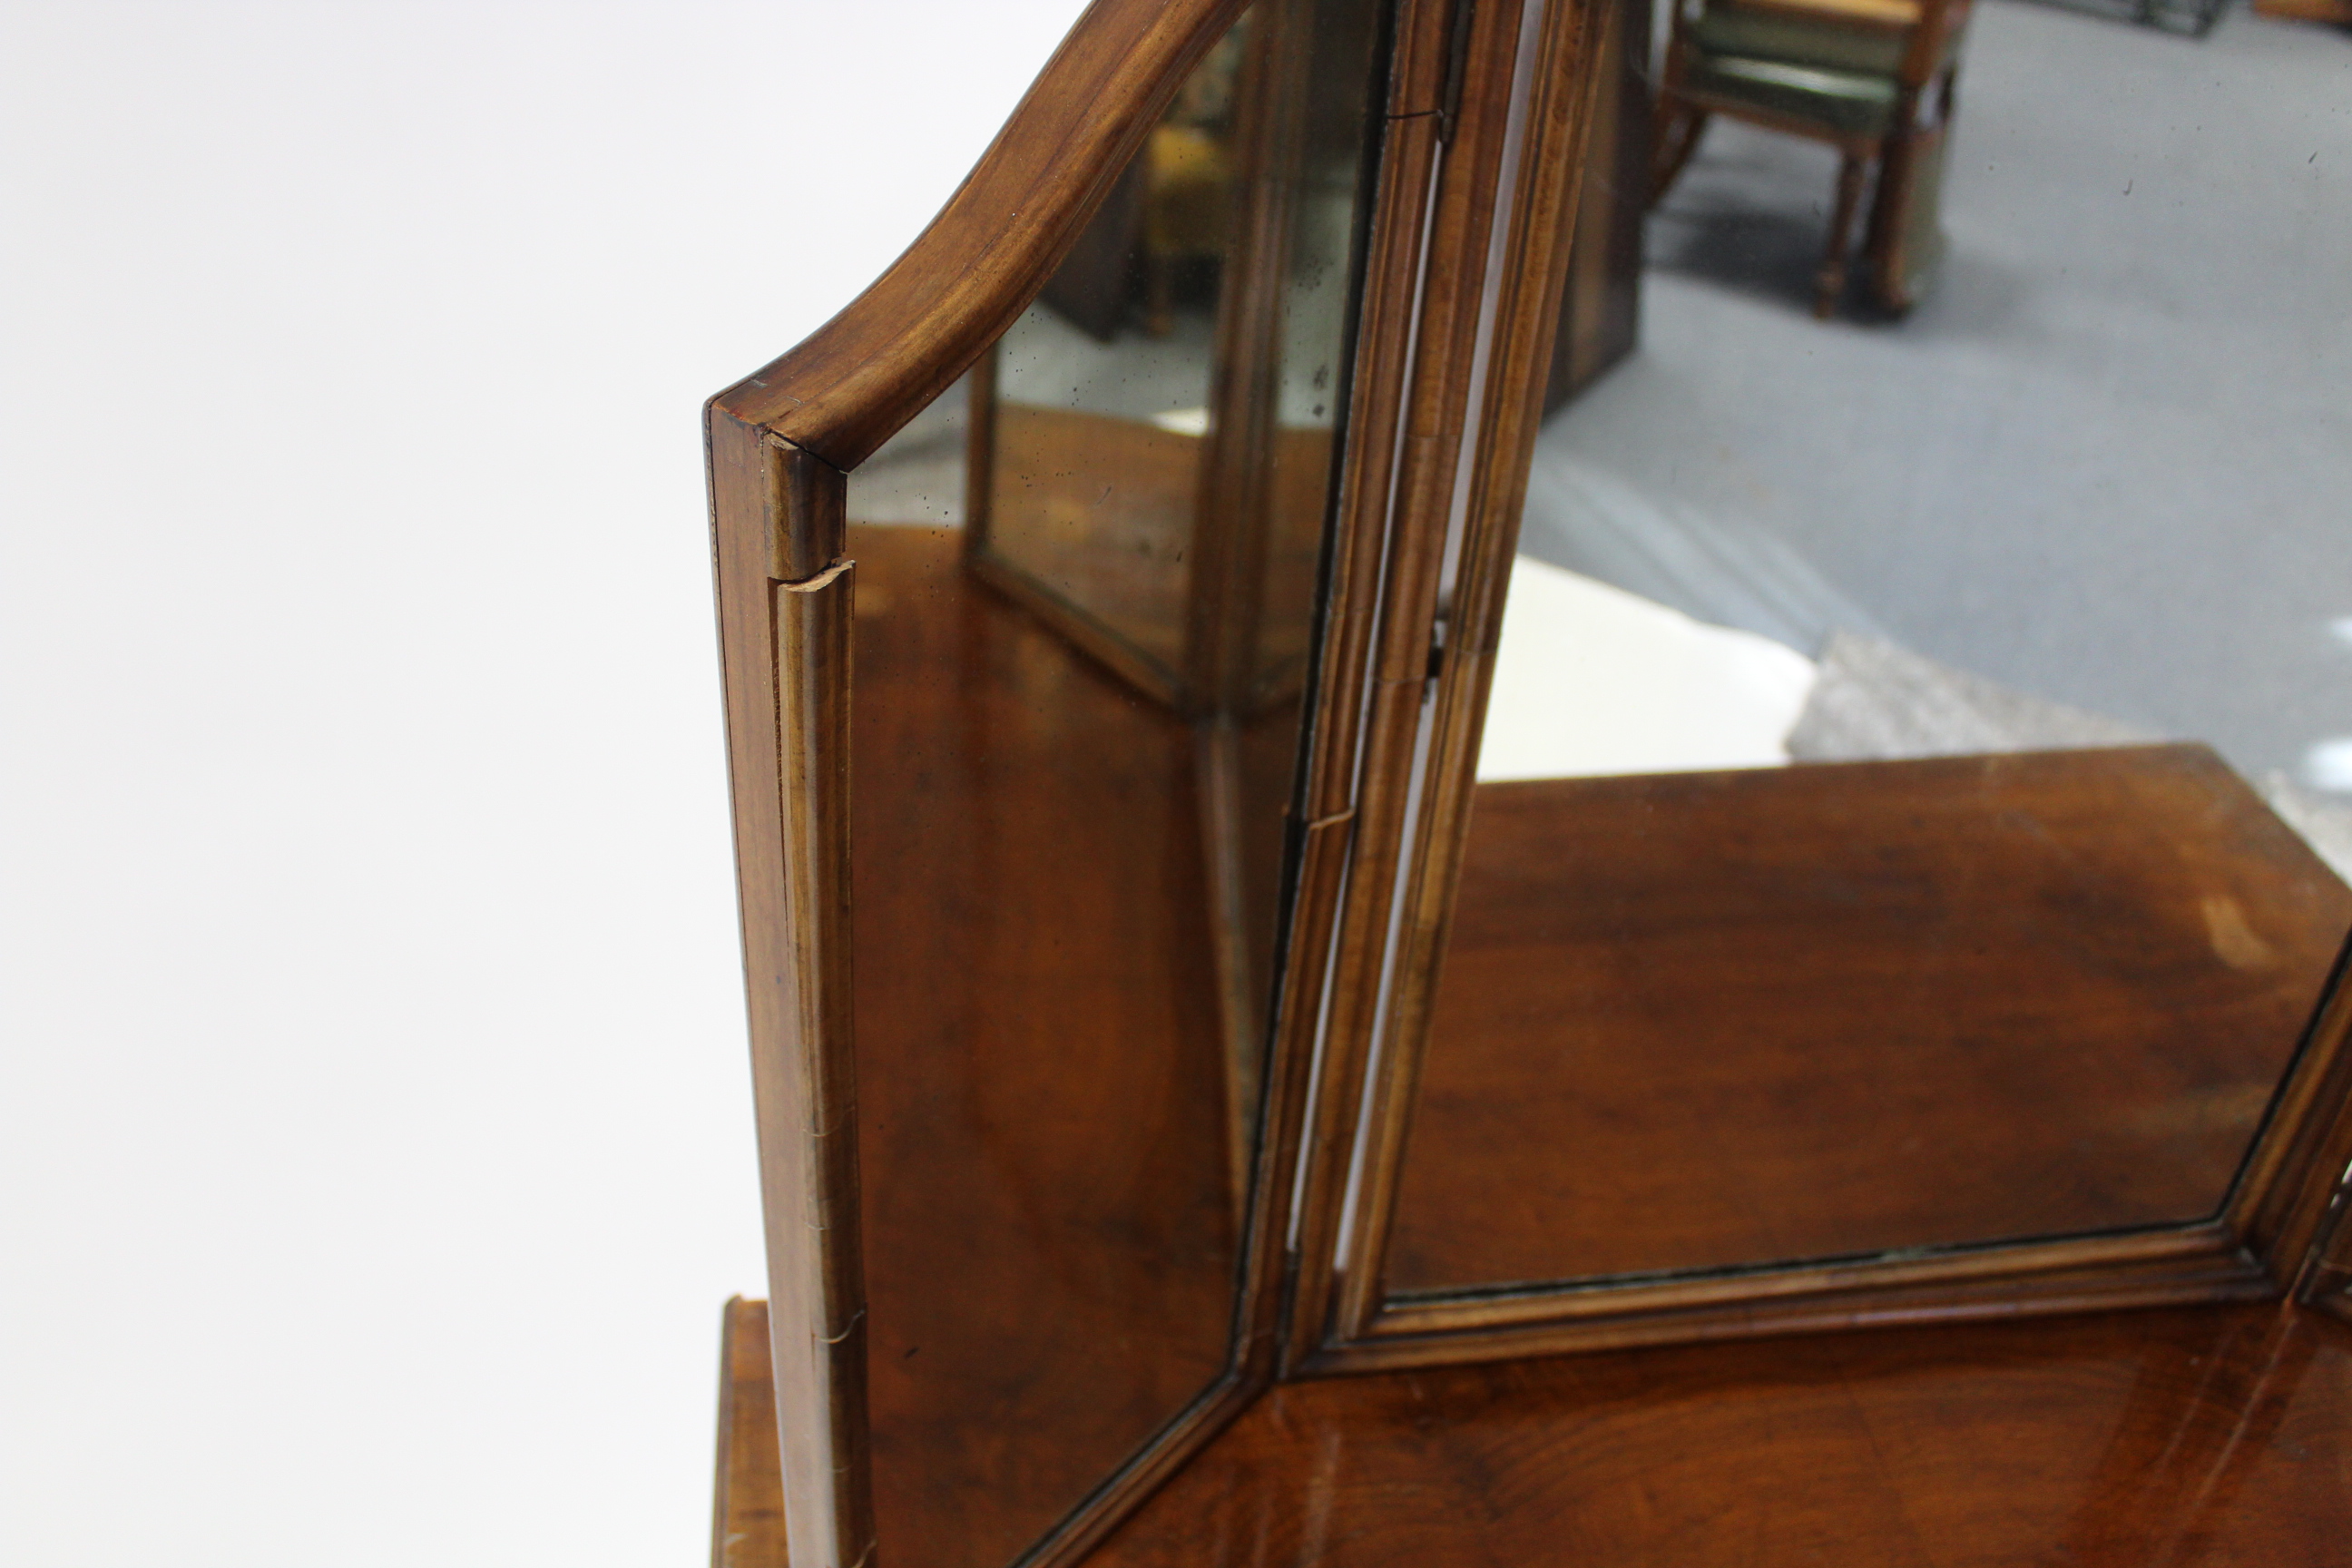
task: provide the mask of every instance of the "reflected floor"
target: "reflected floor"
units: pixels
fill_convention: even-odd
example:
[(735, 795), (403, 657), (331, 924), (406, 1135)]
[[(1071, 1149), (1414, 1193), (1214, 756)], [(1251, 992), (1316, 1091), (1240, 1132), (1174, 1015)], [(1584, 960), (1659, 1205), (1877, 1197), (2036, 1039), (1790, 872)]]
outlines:
[(2343, 508), (2352, 480), (2352, 322), (2341, 282), (2352, 243), (2352, 119), (2340, 112), (2352, 37), (2231, 11), (2200, 42), (2011, 0), (1982, 0), (1971, 24), (1945, 205), (1950, 260), (1937, 290), (1904, 322), (1814, 321), (1805, 310), (1835, 157), (1800, 140), (1719, 121), (1651, 222), (1641, 348), (1547, 426), (1532, 478), (1521, 549), (1716, 623), (1771, 635), (1811, 658), (1837, 630), (1883, 637), (1949, 666), (2162, 736), (2209, 740), (2250, 779), (2313, 767), (2315, 746), (2352, 731), (2352, 584)]

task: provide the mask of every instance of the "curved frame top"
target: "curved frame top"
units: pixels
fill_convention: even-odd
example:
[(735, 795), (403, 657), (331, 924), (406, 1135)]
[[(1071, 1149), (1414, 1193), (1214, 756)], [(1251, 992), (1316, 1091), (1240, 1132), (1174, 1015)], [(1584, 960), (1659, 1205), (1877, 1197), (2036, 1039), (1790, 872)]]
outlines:
[(761, 428), (845, 472), (856, 468), (961, 375), (1028, 305), (1194, 65), (1244, 9), (1244, 0), (1096, 0), (1064, 41), (970, 174), (915, 243), (855, 300), (795, 348), (712, 399), (712, 411)]

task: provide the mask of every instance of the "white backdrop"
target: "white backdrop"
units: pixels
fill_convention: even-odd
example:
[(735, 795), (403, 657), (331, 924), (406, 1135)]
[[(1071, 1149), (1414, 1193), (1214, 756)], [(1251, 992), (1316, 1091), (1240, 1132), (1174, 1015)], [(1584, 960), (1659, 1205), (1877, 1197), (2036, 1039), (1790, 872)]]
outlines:
[(1076, 0), (583, 4), (58, 4), (0, 7), (0, 1561), (20, 1565), (680, 1564), (706, 1552), (719, 1306), (761, 1280), (698, 420), (698, 401), (812, 330), (884, 266), (944, 199), (1076, 13)]

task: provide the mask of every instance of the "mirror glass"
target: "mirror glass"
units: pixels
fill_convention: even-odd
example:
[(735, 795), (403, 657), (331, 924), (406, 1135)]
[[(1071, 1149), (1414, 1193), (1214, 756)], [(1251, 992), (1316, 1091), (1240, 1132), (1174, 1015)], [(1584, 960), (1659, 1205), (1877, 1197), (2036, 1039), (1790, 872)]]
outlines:
[(1331, 58), (1319, 53), (1343, 31), (1363, 35), (1366, 7), (1325, 5), (1321, 16), (1255, 7), (1188, 77), (1176, 100), (1038, 300), (1004, 337), (980, 376), (971, 468), (973, 567), (1146, 692), (1192, 716), (1247, 713), (1296, 693), (1304, 672), (1345, 341), (1363, 89), (1358, 66), (1369, 40), (1355, 35)]
[(2339, 33), (2202, 3), (2104, 15), (2019, 0), (1685, 0), (1612, 5), (1612, 69), (1589, 160), (1546, 421), (1537, 443), (1480, 749), (1456, 912), (1437, 985), (1387, 1256), (1390, 1289), (1408, 1297), (1515, 1284), (1673, 1273), (2179, 1224), (2219, 1212), (2352, 924), (2352, 318), (2341, 282), (2352, 242), (2352, 122), (2336, 110), (2352, 45)]
[(1366, 0), (1259, 5), (1195, 71), (1066, 264), (992, 356), (850, 477), (848, 553), (856, 561), (853, 705), (856, 1018), (877, 1548), (886, 1562), (992, 1568), (1027, 1552), (1227, 1371), (1251, 1174), (1306, 659), (1345, 384), (1359, 203), (1375, 103), (1374, 6)]

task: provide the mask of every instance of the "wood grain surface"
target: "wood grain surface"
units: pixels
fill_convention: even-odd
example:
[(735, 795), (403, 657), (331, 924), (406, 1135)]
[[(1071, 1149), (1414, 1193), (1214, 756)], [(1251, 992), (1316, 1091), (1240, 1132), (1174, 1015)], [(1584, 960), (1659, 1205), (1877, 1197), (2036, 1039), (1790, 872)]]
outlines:
[(2315, 1308), (2352, 1322), (2352, 1173), (2347, 1173), (2334, 1196), (2333, 1211), (2327, 1215), (2300, 1285), (2300, 1299)]
[(858, 1279), (854, 1059), (848, 997), (848, 637), (854, 574), (840, 563), (779, 584), (775, 574), (800, 557), (829, 563), (839, 545), (844, 482), (839, 471), (769, 442), (754, 428), (716, 415), (709, 426), (714, 552), (750, 1041), (781, 1429), (793, 1495), (787, 1522), (801, 1563), (840, 1568), (864, 1561), (874, 1546), (865, 1436), (863, 1302)]
[[(1811, 1568), (1824, 1563), (1918, 1568), (2328, 1568), (2352, 1558), (2352, 1326), (2314, 1311), (2261, 1306), (2145, 1312), (1591, 1355), (1278, 1384), (1087, 1559), (1100, 1568), (1380, 1568), (1435, 1563), (1488, 1568), (1573, 1563), (1591, 1568)], [(764, 1383), (738, 1375), (734, 1419), (722, 1423), (721, 1568), (783, 1568), (761, 1478)], [(757, 1302), (732, 1321), (740, 1361), (759, 1359)]]
[(1099, 1568), (1790, 1568), (1853, 1563), (1875, 1568), (2328, 1568), (2352, 1558), (2352, 1328), (2315, 1312), (2256, 1305), (1591, 1355), (1278, 1384), (1089, 1560)]
[(785, 1522), (767, 1302), (736, 1297), (727, 1303), (721, 1320), (721, 1355), (712, 1540), (712, 1568), (767, 1568), (786, 1563)]
[(1402, 1292), (1757, 1263), (2189, 1221), (2216, 1214), (2311, 1014), (2352, 916), (2352, 894), (2204, 747), (2167, 747), (1480, 786), (1396, 1213), (1389, 1283)]

